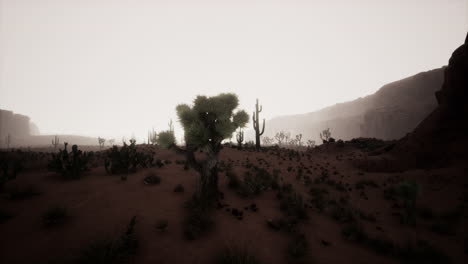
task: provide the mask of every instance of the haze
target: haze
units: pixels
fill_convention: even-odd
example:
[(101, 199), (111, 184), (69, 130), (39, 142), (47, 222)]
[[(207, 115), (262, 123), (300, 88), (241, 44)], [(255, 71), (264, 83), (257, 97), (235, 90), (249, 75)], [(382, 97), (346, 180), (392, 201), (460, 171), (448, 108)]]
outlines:
[[(0, 0), (0, 108), (27, 115), (38, 125), (42, 134), (72, 134), (120, 138), (134, 134), (140, 141), (146, 137), (146, 132), (153, 127), (157, 130), (167, 129), (169, 119), (176, 121), (175, 106), (180, 103), (190, 103), (197, 94), (214, 95), (223, 92), (233, 92), (239, 95), (241, 107), (251, 113), (255, 103), (255, 98), (259, 98), (264, 107), (263, 116), (267, 119), (282, 115), (306, 113), (337, 103), (371, 94), (385, 84), (417, 73), (446, 65), (452, 51), (463, 42), (468, 26), (468, 0), (323, 1), (150, 1), (82, 0), (78, 1)], [(180, 126), (175, 126), (178, 139), (183, 135)]]

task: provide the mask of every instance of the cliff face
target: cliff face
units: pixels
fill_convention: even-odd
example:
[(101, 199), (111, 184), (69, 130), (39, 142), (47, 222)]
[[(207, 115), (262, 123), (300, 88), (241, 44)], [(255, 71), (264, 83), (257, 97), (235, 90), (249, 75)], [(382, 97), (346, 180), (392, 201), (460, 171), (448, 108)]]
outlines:
[(292, 135), (302, 133), (304, 139), (313, 139), (320, 143), (319, 134), (323, 129), (330, 128), (333, 137), (345, 140), (358, 137), (374, 137), (388, 140), (401, 138), (411, 131), (432, 111), (436, 108), (437, 102), (433, 93), (442, 87), (444, 67), (430, 71), (425, 72), (385, 85), (374, 94), (348, 102), (337, 104), (312, 113), (280, 117), (267, 121), (265, 135), (271, 137), (280, 131), (290, 131)]
[(3, 110), (0, 109), (0, 138), (2, 142), (9, 133), (13, 137), (25, 137), (30, 135), (30, 118), (27, 116), (19, 114), (16, 114), (11, 111)]
[(465, 165), (468, 154), (467, 148), (468, 144), (468, 105), (468, 33), (464, 44), (454, 51), (444, 72), (444, 81), (441, 90), (435, 93), (438, 103), (437, 108), (426, 118), (421, 123), (413, 132), (400, 140), (392, 151), (394, 155), (400, 158), (401, 162), (408, 166), (443, 166), (450, 162), (455, 162), (459, 161)]

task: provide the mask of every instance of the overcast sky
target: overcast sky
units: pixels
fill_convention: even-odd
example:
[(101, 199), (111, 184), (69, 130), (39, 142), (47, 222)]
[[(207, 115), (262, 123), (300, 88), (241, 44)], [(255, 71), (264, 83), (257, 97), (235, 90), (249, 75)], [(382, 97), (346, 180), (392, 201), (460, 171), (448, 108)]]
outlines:
[[(262, 1), (248, 0), (222, 1), (170, 0), (166, 1), (120, 0), (0, 0), (0, 107), (30, 116), (43, 134), (61, 133), (111, 137), (129, 136), (133, 133), (142, 140), (149, 128), (166, 129), (169, 119), (176, 121), (175, 106), (179, 103), (190, 103), (197, 94), (213, 95), (223, 92), (233, 92), (239, 95), (242, 108), (251, 113), (257, 96), (265, 108), (263, 114), (266, 119), (281, 115), (311, 112), (326, 106), (371, 94), (385, 84), (417, 73), (446, 65), (452, 51), (463, 42), (468, 28), (468, 0), (386, 0)], [(177, 133), (181, 137), (180, 128), (176, 127)]]

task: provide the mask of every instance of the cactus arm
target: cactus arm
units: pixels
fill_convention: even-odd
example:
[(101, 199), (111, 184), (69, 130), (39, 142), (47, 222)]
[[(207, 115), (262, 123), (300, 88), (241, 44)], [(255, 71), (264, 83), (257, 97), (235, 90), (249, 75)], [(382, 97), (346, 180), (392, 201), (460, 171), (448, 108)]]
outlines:
[(263, 119), (263, 124), (261, 133), (259, 133), (260, 136), (263, 135), (265, 128), (265, 119)]

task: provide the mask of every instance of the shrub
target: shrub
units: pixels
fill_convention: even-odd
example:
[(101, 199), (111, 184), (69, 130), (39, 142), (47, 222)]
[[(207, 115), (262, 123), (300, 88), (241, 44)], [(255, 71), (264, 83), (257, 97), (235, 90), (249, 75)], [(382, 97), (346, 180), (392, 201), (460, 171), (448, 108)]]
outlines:
[(256, 257), (245, 248), (238, 248), (228, 247), (220, 252), (216, 258), (215, 261), (216, 264), (258, 264), (259, 262)]
[(70, 216), (68, 211), (65, 207), (57, 206), (55, 207), (49, 208), (42, 216), (42, 221), (44, 226), (49, 228), (51, 227), (55, 227), (60, 226), (64, 224), (68, 221)]
[(161, 180), (161, 178), (153, 172), (149, 172), (147, 176), (144, 179), (144, 183), (148, 185), (155, 185), (160, 184)]
[(138, 247), (138, 241), (135, 234), (136, 217), (134, 216), (131, 220), (125, 232), (119, 237), (115, 239), (105, 239), (97, 241), (93, 243), (84, 249), (82, 251), (76, 262), (80, 264), (101, 264), (124, 263), (128, 263), (131, 256), (135, 255)]
[(0, 191), (2, 190), (6, 182), (16, 178), (17, 174), (22, 170), (23, 166), (22, 160), (20, 159), (16, 159), (9, 157), (7, 157), (7, 153), (0, 152)]
[(158, 133), (157, 144), (165, 148), (168, 148), (173, 145), (177, 143), (176, 142), (175, 136), (173, 131), (169, 130), (165, 131), (161, 131), (163, 132)]
[(88, 170), (88, 163), (92, 154), (84, 152), (78, 149), (77, 145), (72, 145), (72, 151), (70, 152), (67, 151), (67, 147), (68, 143), (64, 143), (64, 149), (59, 151), (58, 153), (52, 153), (52, 158), (49, 162), (48, 167), (49, 171), (55, 172), (60, 174), (66, 179), (79, 179), (84, 171)]
[(295, 191), (291, 191), (293, 192), (286, 193), (286, 195), (281, 199), (280, 204), (280, 209), (284, 211), (288, 216), (296, 217), (299, 219), (303, 219), (307, 218), (307, 211), (306, 211), (302, 195)]
[(210, 207), (210, 202), (203, 200), (197, 196), (193, 196), (186, 204), (187, 211), (188, 211), (183, 223), (184, 225), (184, 236), (189, 240), (195, 240), (209, 231), (214, 227), (214, 223), (210, 217), (208, 210)]
[(226, 171), (226, 176), (228, 179), (228, 187), (232, 189), (237, 189), (241, 187), (242, 183), (238, 176), (237, 175), (232, 169), (233, 168), (228, 168)]
[(278, 179), (276, 174), (272, 176), (266, 169), (254, 167), (254, 175), (249, 171), (246, 172), (243, 180), (240, 186), (239, 194), (246, 197), (257, 195), (264, 191), (268, 189), (273, 188), (278, 186)]
[(367, 241), (368, 237), (364, 230), (358, 223), (354, 222), (348, 225), (347, 225), (342, 228), (342, 234), (347, 240), (356, 242), (361, 243)]

